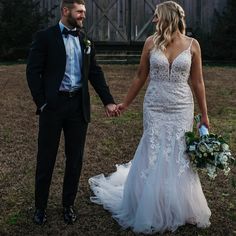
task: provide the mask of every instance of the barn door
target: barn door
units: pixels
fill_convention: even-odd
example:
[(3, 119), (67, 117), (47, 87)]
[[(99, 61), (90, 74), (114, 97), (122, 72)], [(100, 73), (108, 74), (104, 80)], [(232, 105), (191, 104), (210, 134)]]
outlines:
[(153, 0), (132, 0), (131, 13), (132, 17), (131, 18), (131, 41), (134, 42), (144, 42), (148, 35), (152, 34), (154, 31), (154, 25), (152, 24), (153, 12), (154, 14), (156, 4), (161, 1)]
[[(86, 2), (87, 13), (86, 26), (88, 33), (93, 40), (97, 42), (104, 42), (113, 44), (120, 43), (130, 44), (138, 42), (143, 42), (150, 35), (154, 32), (154, 24), (152, 24), (152, 19), (155, 8), (158, 3), (166, 1), (167, 0), (90, 0)], [(184, 6), (184, 0), (175, 0)]]
[(129, 21), (128, 17), (129, 1), (125, 0), (91, 0), (86, 2), (86, 6), (88, 14), (88, 18), (86, 20), (86, 27), (88, 30), (88, 34), (92, 37), (94, 41), (101, 42), (112, 42), (110, 43), (118, 42), (125, 43), (130, 40), (129, 33), (130, 29), (129, 28)]

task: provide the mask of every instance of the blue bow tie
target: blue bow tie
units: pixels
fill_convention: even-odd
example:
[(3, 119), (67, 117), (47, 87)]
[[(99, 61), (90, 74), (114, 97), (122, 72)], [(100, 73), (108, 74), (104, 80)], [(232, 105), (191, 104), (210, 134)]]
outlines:
[(73, 30), (68, 30), (65, 28), (63, 28), (62, 34), (66, 36), (67, 38), (69, 34), (75, 37), (78, 37), (79, 31), (78, 30), (72, 31)]

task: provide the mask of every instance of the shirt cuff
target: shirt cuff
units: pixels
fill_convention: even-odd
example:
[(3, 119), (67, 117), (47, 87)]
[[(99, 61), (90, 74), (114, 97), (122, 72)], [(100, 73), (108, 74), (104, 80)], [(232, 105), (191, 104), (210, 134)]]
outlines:
[(41, 113), (47, 104), (46, 102), (44, 105), (40, 107), (40, 108)]

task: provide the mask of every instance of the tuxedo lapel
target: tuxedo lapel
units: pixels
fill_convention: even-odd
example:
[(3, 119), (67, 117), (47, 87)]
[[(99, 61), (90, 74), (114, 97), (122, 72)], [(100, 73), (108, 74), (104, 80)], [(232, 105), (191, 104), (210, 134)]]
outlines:
[(84, 53), (85, 47), (84, 42), (84, 38), (83, 34), (80, 33), (79, 35), (79, 39), (81, 48), (82, 60), (83, 65), (81, 66), (84, 66), (84, 61), (85, 63), (84, 58)]
[(82, 68), (81, 66), (82, 74), (82, 80), (83, 82), (85, 78), (84, 74), (85, 76), (85, 70), (84, 72), (85, 68), (86, 64), (87, 64), (84, 51), (85, 51), (84, 36), (82, 33), (79, 33), (79, 39), (81, 47), (82, 61)]
[(64, 43), (62, 35), (59, 24), (57, 24), (54, 29), (54, 32), (55, 38), (60, 50), (62, 51), (59, 51), (63, 54), (61, 55), (64, 55), (66, 59), (66, 52)]

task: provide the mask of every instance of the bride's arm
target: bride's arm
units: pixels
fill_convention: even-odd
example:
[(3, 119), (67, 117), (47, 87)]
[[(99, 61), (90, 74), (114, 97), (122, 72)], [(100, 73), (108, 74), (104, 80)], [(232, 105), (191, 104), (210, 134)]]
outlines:
[(118, 105), (118, 109), (121, 111), (125, 110), (132, 102), (139, 92), (145, 83), (147, 79), (149, 72), (150, 65), (149, 64), (149, 55), (150, 49), (153, 45), (153, 38), (151, 35), (145, 42), (142, 52), (139, 66), (131, 85), (130, 86), (128, 92), (123, 101), (124, 102)]
[(209, 121), (207, 111), (207, 105), (206, 100), (205, 87), (203, 77), (202, 68), (201, 51), (200, 46), (197, 40), (194, 40), (192, 46), (192, 53), (193, 53), (191, 70), (190, 74), (192, 85), (193, 90), (195, 95), (202, 115), (201, 124), (205, 124), (209, 129)]

